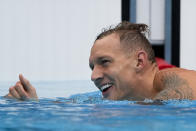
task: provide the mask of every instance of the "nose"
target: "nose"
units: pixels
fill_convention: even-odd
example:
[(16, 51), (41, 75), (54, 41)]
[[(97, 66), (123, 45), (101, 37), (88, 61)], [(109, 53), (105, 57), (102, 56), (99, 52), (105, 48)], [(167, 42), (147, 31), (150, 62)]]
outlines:
[(101, 69), (102, 68), (100, 68), (97, 66), (96, 65), (92, 71), (91, 78), (91, 79), (94, 83), (95, 82), (98, 80), (103, 78), (103, 73)]

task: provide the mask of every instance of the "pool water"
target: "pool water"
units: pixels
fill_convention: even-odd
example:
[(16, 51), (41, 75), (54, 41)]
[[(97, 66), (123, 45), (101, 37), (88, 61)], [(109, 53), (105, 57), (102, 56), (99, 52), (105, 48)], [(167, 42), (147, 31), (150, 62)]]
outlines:
[[(75, 89), (82, 87), (89, 86), (87, 82), (81, 82), (66, 83), (68, 82), (60, 83), (34, 83), (36, 87), (42, 88), (38, 85), (50, 85), (51, 87), (47, 86), (47, 87), (37, 90), (40, 95), (42, 96), (39, 101), (21, 101), (6, 99), (2, 97), (0, 99), (0, 130), (3, 131), (11, 130), (26, 131), (33, 131), (37, 130), (46, 131), (66, 131), (64, 130), (73, 131), (105, 131), (109, 130), (116, 131), (122, 130), (123, 131), (179, 131), (191, 131), (196, 130), (196, 101), (191, 101), (187, 100), (179, 101), (175, 100), (171, 101), (165, 101), (159, 105), (153, 105), (149, 99), (145, 101), (146, 105), (137, 104), (137, 102), (131, 101), (115, 101), (103, 100), (99, 91), (94, 91), (86, 93), (78, 94), (73, 95), (71, 92), (69, 97), (56, 97), (58, 91), (54, 93), (55, 97), (51, 97), (50, 93), (47, 98), (47, 93), (50, 91), (52, 86), (54, 87), (59, 85), (61, 88), (58, 87), (60, 96), (62, 92), (69, 88), (70, 89), (79, 91), (81, 89)], [(1, 96), (6, 95), (1, 93), (7, 92), (8, 83), (6, 84), (4, 83), (0, 85)], [(65, 88), (61, 87), (65, 84)]]

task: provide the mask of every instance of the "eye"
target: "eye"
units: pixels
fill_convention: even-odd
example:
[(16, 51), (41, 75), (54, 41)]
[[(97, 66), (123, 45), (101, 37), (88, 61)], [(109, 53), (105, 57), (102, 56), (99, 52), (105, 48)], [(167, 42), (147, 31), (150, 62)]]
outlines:
[(107, 59), (106, 59), (102, 59), (101, 61), (101, 65), (106, 65), (111, 61)]

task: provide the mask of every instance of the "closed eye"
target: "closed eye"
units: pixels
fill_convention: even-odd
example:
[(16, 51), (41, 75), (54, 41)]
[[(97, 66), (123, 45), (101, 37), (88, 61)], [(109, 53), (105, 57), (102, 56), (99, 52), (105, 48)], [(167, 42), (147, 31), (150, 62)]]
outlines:
[(103, 59), (100, 61), (100, 65), (107, 66), (111, 61), (107, 59)]
[(109, 60), (101, 60), (101, 63), (104, 64), (110, 62)]

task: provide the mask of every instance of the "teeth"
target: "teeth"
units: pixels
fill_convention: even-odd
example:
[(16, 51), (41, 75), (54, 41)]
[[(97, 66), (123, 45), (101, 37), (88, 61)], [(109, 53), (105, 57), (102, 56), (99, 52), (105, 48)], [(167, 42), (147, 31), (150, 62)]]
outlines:
[(110, 87), (111, 86), (113, 85), (111, 84), (107, 84), (102, 86), (101, 85), (100, 90), (103, 91), (105, 89)]

